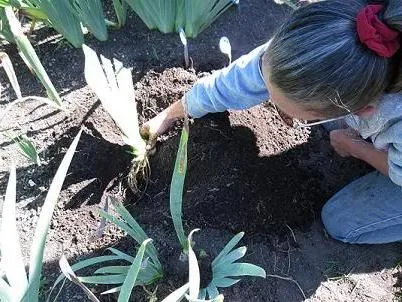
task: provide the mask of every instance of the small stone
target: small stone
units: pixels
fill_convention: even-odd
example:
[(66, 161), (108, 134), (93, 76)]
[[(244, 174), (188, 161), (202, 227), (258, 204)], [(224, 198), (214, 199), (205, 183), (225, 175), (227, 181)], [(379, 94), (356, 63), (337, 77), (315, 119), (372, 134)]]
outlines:
[(29, 186), (32, 187), (36, 186), (36, 183), (30, 179), (28, 182)]

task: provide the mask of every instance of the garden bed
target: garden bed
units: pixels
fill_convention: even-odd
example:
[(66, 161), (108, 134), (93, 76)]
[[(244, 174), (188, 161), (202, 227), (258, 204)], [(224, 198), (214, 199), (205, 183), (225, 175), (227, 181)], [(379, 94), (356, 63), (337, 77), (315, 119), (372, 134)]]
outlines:
[[(320, 224), (320, 209), (328, 198), (350, 181), (370, 171), (369, 167), (354, 160), (339, 158), (330, 147), (326, 131), (319, 127), (309, 130), (293, 130), (284, 125), (268, 103), (244, 111), (213, 114), (194, 122), (190, 128), (188, 177), (185, 186), (183, 215), (186, 229), (202, 228), (194, 238), (197, 247), (205, 250), (208, 256), (204, 262), (214, 257), (232, 235), (240, 231), (246, 231), (244, 242), (249, 248), (248, 261), (260, 265), (270, 274), (295, 278), (311, 301), (390, 301), (394, 296), (397, 269), (393, 266), (400, 256), (400, 244), (371, 247), (344, 245), (326, 237)], [(72, 49), (54, 40), (41, 43), (41, 37), (49, 36), (49, 30), (43, 29), (36, 34), (37, 51), (57, 88), (64, 98), (67, 110), (62, 112), (36, 102), (29, 102), (16, 106), (3, 124), (17, 122), (41, 150), (42, 166), (38, 167), (29, 164), (7, 140), (0, 142), (0, 192), (4, 193), (11, 159), (17, 163), (18, 213), (18, 222), (26, 254), (47, 188), (67, 148), (80, 128), (84, 129), (54, 216), (46, 250), (46, 280), (51, 282), (59, 272), (57, 263), (62, 251), (73, 260), (104, 252), (106, 247), (118, 245), (127, 253), (134, 253), (134, 243), (115, 227), (109, 227), (101, 238), (93, 237), (100, 221), (95, 211), (103, 205), (108, 194), (120, 198), (154, 241), (165, 269), (165, 275), (157, 290), (159, 300), (186, 282), (187, 270), (179, 265), (179, 247), (169, 214), (169, 189), (179, 138), (178, 127), (159, 139), (156, 153), (151, 159), (151, 177), (145, 194), (133, 195), (126, 187), (125, 176), (130, 165), (130, 156), (120, 138), (119, 131), (85, 83), (83, 76), (84, 57), (81, 50)], [(230, 10), (189, 45), (195, 70), (183, 70), (181, 45), (177, 36), (151, 32), (133, 15), (124, 29), (112, 33), (109, 42), (100, 43), (90, 39), (88, 44), (106, 56), (117, 58), (133, 70), (140, 120), (144, 122), (180, 98), (196, 79), (224, 66), (227, 60), (216, 47), (220, 37), (226, 34), (232, 42), (235, 58), (266, 41), (290, 11), (265, 0), (243, 1), (238, 10)], [(241, 283), (224, 292), (227, 301), (300, 301), (304, 297), (294, 283), (276, 278), (261, 280), (245, 278)], [(10, 51), (24, 95), (37, 95), (43, 92), (11, 47)], [(78, 287), (68, 285), (61, 294), (60, 301), (83, 301), (85, 297)], [(8, 86), (0, 101), (2, 109), (14, 97)], [(133, 301), (149, 301), (149, 295), (138, 287)], [(45, 297), (49, 287), (45, 281), (43, 288)], [(2, 73), (1, 83), (7, 83)]]

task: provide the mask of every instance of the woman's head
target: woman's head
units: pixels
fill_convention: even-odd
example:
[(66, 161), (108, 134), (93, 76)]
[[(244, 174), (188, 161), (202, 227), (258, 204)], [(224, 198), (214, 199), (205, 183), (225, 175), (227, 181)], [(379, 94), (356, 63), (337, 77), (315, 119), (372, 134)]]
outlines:
[[(366, 0), (328, 0), (305, 6), (294, 12), (290, 18), (279, 30), (273, 38), (263, 58), (263, 72), (269, 88), (284, 100), (289, 100), (299, 107), (319, 118), (328, 118), (344, 115), (350, 112), (356, 112), (376, 101), (386, 92), (402, 90), (402, 66), (401, 61), (402, 49), (390, 58), (380, 56), (361, 42), (357, 30), (357, 15), (368, 4)], [(402, 0), (383, 1), (384, 9), (378, 16), (388, 27), (402, 32)], [(290, 115), (295, 115), (284, 108), (280, 108)], [(297, 118), (304, 118), (295, 113)]]

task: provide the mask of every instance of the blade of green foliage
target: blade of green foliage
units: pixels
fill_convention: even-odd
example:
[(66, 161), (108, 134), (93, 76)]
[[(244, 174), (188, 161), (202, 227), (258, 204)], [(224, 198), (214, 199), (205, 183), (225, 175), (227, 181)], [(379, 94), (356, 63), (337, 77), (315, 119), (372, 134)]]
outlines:
[(82, 130), (81, 129), (67, 151), (61, 163), (51, 184), (40, 214), (37, 224), (30, 253), (29, 276), (29, 285), (27, 297), (29, 302), (34, 302), (38, 300), (38, 295), (40, 284), (40, 280), (43, 262), (43, 256), (45, 245), (47, 235), (54, 209), (57, 203), (59, 194), (61, 189), (69, 167), (80, 138)]
[(84, 42), (84, 38), (81, 26), (80, 21), (77, 17), (71, 10), (69, 1), (63, 0), (29, 0), (34, 4), (47, 15), (51, 26), (57, 31), (65, 37), (73, 46), (78, 48), (82, 46)]
[(28, 282), (24, 263), (24, 259), (22, 255), (19, 237), (16, 222), (16, 174), (15, 165), (11, 166), (10, 174), (3, 206), (1, 224), (1, 233), (0, 242), (2, 267), (5, 272), (8, 282), (11, 287), (13, 295), (16, 300), (20, 300), (24, 295), (28, 286)]
[(18, 98), (22, 98), (21, 90), (15, 73), (12, 63), (8, 55), (4, 52), (0, 52), (0, 57), (3, 69), (4, 69), (10, 82), (17, 97)]
[[(104, 218), (118, 227), (124, 231), (135, 240), (139, 243), (140, 243), (142, 238), (144, 238), (136, 231), (139, 231), (132, 228), (127, 224), (124, 221), (120, 220), (112, 215), (103, 211), (104, 210), (100, 210), (99, 212), (100, 216)], [(153, 260), (158, 258), (156, 251), (157, 250), (153, 247), (154, 248), (148, 248), (146, 252)], [(160, 263), (158, 259), (156, 265), (160, 266)], [(148, 237), (147, 236), (144, 240), (148, 239)]]
[(235, 250), (232, 251), (222, 258), (221, 259), (214, 267), (215, 270), (219, 270), (219, 269), (236, 261), (240, 259), (246, 255), (247, 249), (246, 247), (240, 247)]
[(125, 281), (126, 275), (102, 275), (100, 276), (82, 276), (78, 277), (78, 280), (84, 283), (95, 284), (103, 284), (107, 285), (112, 284), (121, 284)]
[(196, 232), (200, 230), (198, 229), (194, 229), (196, 230), (191, 231), (188, 237), (188, 249), (189, 271), (189, 298), (192, 299), (197, 299), (199, 294), (200, 286), (200, 272), (197, 258), (192, 248), (192, 235)]
[(12, 301), (13, 298), (11, 288), (4, 280), (0, 278), (0, 301)]
[(15, 43), (15, 40), (12, 32), (11, 31), (9, 24), (7, 20), (7, 17), (5, 13), (5, 9), (6, 8), (2, 7), (0, 9), (0, 38), (7, 41), (11, 43)]
[(207, 299), (206, 298), (207, 293), (205, 287), (204, 289), (200, 289), (200, 290), (199, 294), (198, 299), (203, 300)]
[(240, 232), (229, 241), (223, 249), (213, 261), (212, 264), (213, 269), (216, 265), (221, 259), (223, 257), (227, 255), (240, 241), (243, 237), (244, 236), (244, 232)]
[(167, 33), (177, 31), (180, 27), (184, 28), (187, 37), (195, 37), (218, 18), (221, 14), (233, 4), (233, 0), (147, 0), (126, 0), (133, 10), (141, 19), (145, 23), (149, 29), (157, 29), (164, 33)]
[[(111, 197), (110, 202), (114, 207), (117, 213), (121, 216), (124, 221), (126, 221), (130, 228), (135, 231), (138, 236), (138, 241), (136, 237), (134, 239), (139, 243), (149, 239), (145, 232), (133, 217), (123, 205), (122, 203), (115, 199), (116, 198)], [(147, 252), (156, 266), (161, 267), (161, 264), (158, 258), (158, 254), (156, 249), (152, 242), (147, 246)]]
[(72, 10), (76, 15), (77, 17), (84, 25), (98, 40), (102, 41), (106, 41), (108, 37), (105, 19), (102, 4), (100, 0), (76, 0), (70, 2)]
[(185, 296), (189, 288), (189, 284), (188, 283), (184, 285), (170, 294), (169, 296), (162, 300), (162, 302), (180, 302)]
[(187, 36), (194, 38), (202, 31), (212, 23), (224, 12), (233, 4), (233, 0), (209, 0), (197, 1), (189, 0), (185, 0), (185, 24), (184, 28)]
[(93, 273), (95, 274), (115, 274), (119, 275), (123, 274), (127, 274), (130, 268), (130, 266), (108, 266), (100, 268)]
[(132, 291), (135, 285), (139, 272), (140, 272), (142, 263), (147, 245), (149, 243), (153, 240), (151, 239), (146, 239), (141, 245), (138, 251), (134, 261), (131, 266), (129, 270), (126, 278), (120, 290), (120, 293), (118, 298), (118, 302), (124, 302), (129, 301), (131, 294)]
[[(75, 272), (81, 269), (100, 263), (116, 260), (121, 260), (122, 258), (118, 256), (113, 255), (109, 255), (107, 256), (103, 256), (95, 257), (84, 260), (81, 261), (71, 266), (72, 270)], [(64, 276), (60, 275), (53, 285), (53, 287), (57, 286), (64, 278)]]
[(94, 302), (100, 302), (92, 292), (78, 279), (68, 262), (65, 256), (63, 254), (59, 262), (59, 265), (62, 272), (66, 277), (68, 279), (72, 282), (79, 286), (87, 295), (90, 300)]
[(37, 150), (35, 146), (26, 136), (20, 135), (21, 136), (11, 137), (11, 139), (18, 145), (18, 149), (21, 154), (34, 163), (40, 167), (41, 163)]
[(206, 290), (207, 290), (208, 295), (210, 299), (213, 299), (219, 296), (219, 292), (216, 286), (213, 282), (212, 280), (208, 286)]
[[(34, 49), (28, 39), (23, 33), (21, 26), (10, 6), (5, 8), (5, 13), (7, 17), (7, 20), (15, 42), (20, 52), (20, 55), (23, 59), (27, 65), (34, 73), (38, 78), (42, 84), (45, 88), (48, 96), (54, 103), (57, 108), (61, 108), (62, 102), (60, 97), (53, 85), (51, 81), (39, 59)], [(6, 20), (2, 20), (3, 22)]]
[(220, 278), (218, 279), (214, 279), (214, 284), (218, 287), (224, 288), (233, 286), (234, 285), (240, 281), (239, 279), (224, 278)]
[(171, 183), (170, 192), (170, 210), (175, 230), (183, 250), (185, 251), (188, 249), (186, 237), (184, 231), (182, 217), (182, 202), (183, 196), (184, 184), (187, 168), (187, 146), (189, 134), (186, 128), (183, 128), (181, 135), (179, 147), (177, 154), (174, 170)]
[(128, 5), (126, 1), (122, 0), (113, 0), (113, 5), (117, 19), (117, 27), (119, 28), (123, 27), (126, 23), (127, 19), (127, 13)]
[(125, 260), (131, 263), (134, 261), (134, 257), (131, 256), (114, 248), (108, 248), (108, 250), (109, 250), (116, 255), (120, 257), (120, 258)]
[(121, 288), (121, 286), (117, 287), (116, 287), (106, 291), (102, 292), (101, 295), (105, 295), (115, 293), (120, 292)]
[(218, 270), (214, 271), (213, 276), (217, 279), (228, 277), (249, 276), (259, 277), (266, 278), (266, 274), (265, 270), (258, 266), (252, 264), (246, 263), (232, 263), (232, 264), (222, 267)]

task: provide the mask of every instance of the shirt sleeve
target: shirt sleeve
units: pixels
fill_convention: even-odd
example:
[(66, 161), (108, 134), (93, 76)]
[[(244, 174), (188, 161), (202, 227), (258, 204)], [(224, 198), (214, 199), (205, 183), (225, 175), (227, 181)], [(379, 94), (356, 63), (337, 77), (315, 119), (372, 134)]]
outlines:
[(248, 54), (241, 57), (227, 67), (197, 81), (190, 91), (185, 95), (184, 100), (187, 112), (192, 118), (199, 118), (209, 113), (222, 112), (231, 109), (246, 109), (268, 100), (269, 96), (262, 74), (260, 66), (261, 57), (268, 45), (268, 43), (255, 49)]
[(374, 144), (378, 149), (387, 150), (388, 152), (389, 178), (397, 185), (402, 186), (402, 121), (397, 121), (399, 122), (394, 123), (389, 127), (385, 130), (378, 134), (374, 140)]

